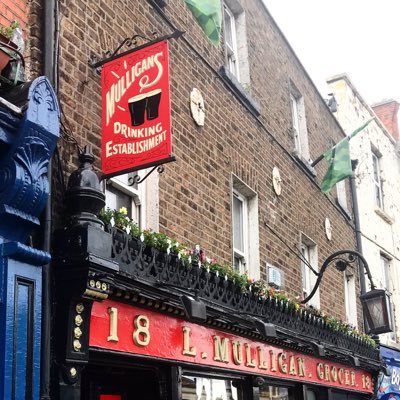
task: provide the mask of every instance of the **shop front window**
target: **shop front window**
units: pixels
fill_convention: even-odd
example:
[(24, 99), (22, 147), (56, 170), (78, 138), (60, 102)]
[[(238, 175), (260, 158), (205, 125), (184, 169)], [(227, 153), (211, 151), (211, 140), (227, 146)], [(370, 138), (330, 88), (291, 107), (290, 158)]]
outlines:
[(181, 400), (243, 400), (243, 395), (240, 382), (227, 379), (217, 379), (206, 377), (184, 375), (182, 378)]
[(287, 387), (272, 386), (268, 385), (265, 385), (260, 388), (259, 395), (259, 400), (288, 400), (292, 398), (290, 397), (289, 396), (289, 391)]

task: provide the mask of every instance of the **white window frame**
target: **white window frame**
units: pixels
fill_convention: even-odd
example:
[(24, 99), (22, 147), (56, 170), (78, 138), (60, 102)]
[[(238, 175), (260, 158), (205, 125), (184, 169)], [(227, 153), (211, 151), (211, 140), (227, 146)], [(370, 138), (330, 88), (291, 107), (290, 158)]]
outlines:
[(148, 170), (141, 170), (117, 176), (109, 179), (105, 182), (104, 191), (106, 198), (106, 208), (108, 207), (112, 209), (116, 207), (110, 203), (110, 196), (118, 196), (107, 189), (111, 186), (116, 191), (128, 196), (131, 198), (131, 214), (127, 216), (139, 225), (140, 229), (151, 229), (158, 232), (159, 226), (159, 196), (158, 185), (159, 179), (158, 174), (152, 174), (144, 181), (136, 185), (129, 185), (129, 179), (133, 179), (134, 175), (139, 175), (141, 178), (147, 174)]
[(358, 327), (357, 312), (357, 308), (354, 306), (357, 302), (356, 289), (355, 280), (354, 267), (348, 266), (344, 272), (343, 271), (344, 281), (345, 304), (346, 318), (347, 322), (355, 328), (357, 329)]
[[(248, 53), (249, 53), (246, 30), (246, 16), (240, 0), (224, 0), (222, 3), (222, 8), (224, 28), (225, 65), (226, 72), (228, 73), (235, 84), (240, 83), (243, 89), (250, 92), (251, 85), (249, 63)], [(227, 44), (226, 35), (225, 18), (229, 21), (230, 29), (232, 33), (232, 44)]]
[(394, 305), (392, 300), (393, 286), (391, 282), (391, 276), (390, 270), (392, 261), (390, 257), (383, 253), (380, 253), (380, 272), (379, 276), (383, 278), (378, 280), (378, 288), (386, 290), (390, 297), (390, 316), (392, 324), (393, 331), (387, 334), (387, 338), (391, 341), (396, 342), (397, 335), (396, 334), (396, 330), (394, 309)]
[(293, 93), (290, 93), (291, 110), (292, 116), (292, 124), (293, 132), (295, 140), (295, 148), (301, 155), (301, 150), (302, 146), (301, 141), (300, 127), (299, 114), (298, 99), (295, 97)]
[(341, 180), (343, 181), (339, 181), (336, 185), (337, 197), (338, 204), (346, 211), (348, 211), (347, 200), (346, 186), (346, 182), (345, 180)]
[(374, 152), (372, 152), (372, 177), (374, 189), (374, 204), (378, 207), (382, 209), (384, 208), (383, 199), (383, 195), (381, 175), (380, 162), (380, 157)]
[[(311, 266), (314, 270), (318, 272), (318, 252), (316, 243), (308, 237), (301, 232), (300, 248), (300, 252), (302, 257), (301, 264), (302, 293), (304, 299), (308, 296), (315, 285), (317, 278), (316, 276), (303, 259), (305, 259)], [(313, 297), (309, 300), (308, 305), (318, 308), (320, 307), (320, 293), (318, 288)]]
[(309, 162), (310, 158), (307, 128), (305, 110), (304, 99), (293, 83), (290, 83), (290, 108), (292, 119), (292, 129), (294, 140), (294, 149), (297, 156), (304, 162)]
[[(232, 198), (231, 202), (232, 216), (232, 252), (233, 266), (241, 273), (247, 273), (251, 278), (260, 279), (260, 265), (259, 242), (258, 197), (256, 192), (255, 192), (236, 176), (232, 173)], [(243, 245), (243, 250), (235, 248), (234, 225), (235, 227), (234, 203), (234, 199), (238, 199), (241, 203), (242, 207), (242, 223)]]
[(243, 249), (238, 249), (235, 245), (235, 229), (233, 229), (233, 241), (234, 263), (235, 268), (241, 273), (245, 273), (248, 257), (248, 209), (247, 198), (240, 193), (234, 189), (233, 192), (233, 198), (232, 200), (234, 204), (235, 199), (239, 201), (241, 205), (241, 215), (239, 216), (235, 215), (235, 207), (232, 207), (232, 213), (233, 227), (235, 227), (235, 220), (241, 226), (242, 230), (241, 229), (242, 243)]
[(225, 32), (227, 31), (226, 24), (227, 20), (229, 20), (229, 25), (231, 34), (232, 44), (229, 44), (225, 33), (225, 44), (228, 70), (240, 81), (239, 66), (239, 60), (237, 44), (237, 39), (236, 18), (234, 14), (227, 4), (224, 1), (223, 6), (224, 20)]
[(302, 292), (303, 298), (306, 298), (310, 293), (312, 289), (311, 280), (311, 271), (309, 267), (307, 265), (305, 261), (310, 262), (310, 248), (307, 244), (301, 243), (301, 253), (302, 259), (301, 263), (302, 267)]

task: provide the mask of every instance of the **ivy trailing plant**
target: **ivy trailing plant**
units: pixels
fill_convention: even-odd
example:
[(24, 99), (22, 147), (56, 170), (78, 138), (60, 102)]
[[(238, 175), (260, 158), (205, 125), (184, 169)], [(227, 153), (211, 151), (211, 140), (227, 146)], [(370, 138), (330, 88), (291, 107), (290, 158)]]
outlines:
[(205, 252), (198, 244), (193, 249), (187, 245), (180, 243), (163, 233), (158, 233), (151, 230), (141, 230), (138, 225), (127, 216), (127, 209), (123, 207), (118, 210), (113, 210), (109, 208), (101, 210), (99, 217), (106, 225), (111, 225), (123, 230), (134, 238), (139, 239), (147, 246), (151, 247), (168, 254), (176, 254), (184, 267), (189, 267), (194, 264), (197, 264), (208, 271), (213, 271), (219, 276), (232, 280), (243, 292), (251, 293), (257, 296), (261, 299), (274, 299), (280, 302), (289, 309), (301, 313), (306, 313), (308, 316), (320, 319), (323, 323), (331, 329), (349, 336), (358, 337), (371, 347), (376, 348), (378, 343), (370, 336), (358, 331), (353, 327), (337, 318), (325, 314), (324, 312), (313, 307), (308, 307), (301, 303), (299, 298), (293, 299), (284, 291), (269, 286), (267, 282), (261, 279), (257, 280), (249, 278), (247, 274), (241, 274), (228, 264), (221, 264), (212, 259), (206, 257)]

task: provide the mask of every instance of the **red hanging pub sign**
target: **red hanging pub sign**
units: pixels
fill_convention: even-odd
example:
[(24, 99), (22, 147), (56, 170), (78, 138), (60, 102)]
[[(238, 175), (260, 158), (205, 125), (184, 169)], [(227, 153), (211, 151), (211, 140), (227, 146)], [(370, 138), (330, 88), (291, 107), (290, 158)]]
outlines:
[(171, 139), (170, 100), (168, 54), (168, 40), (163, 40), (111, 60), (104, 64), (102, 71), (102, 171), (104, 176), (111, 176), (160, 164), (170, 157), (172, 148)]

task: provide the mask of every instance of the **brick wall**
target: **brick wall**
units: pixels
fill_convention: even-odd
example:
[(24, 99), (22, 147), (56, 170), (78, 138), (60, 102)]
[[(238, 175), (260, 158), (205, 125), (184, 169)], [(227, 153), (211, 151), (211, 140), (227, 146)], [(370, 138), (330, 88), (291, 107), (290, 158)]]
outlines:
[(5, 26), (9, 26), (13, 20), (17, 20), (24, 31), (26, 28), (28, 19), (27, 14), (27, 0), (5, 0), (0, 3), (0, 24)]
[(23, 54), (25, 58), (26, 71), (27, 80), (31, 80), (35, 77), (39, 76), (42, 67), (41, 62), (41, 52), (42, 42), (41, 29), (43, 29), (42, 22), (42, 10), (41, 5), (43, 2), (39, 0), (5, 0), (0, 3), (0, 25), (9, 26), (14, 19), (20, 24), (25, 44), (25, 50)]
[(394, 100), (389, 100), (389, 101), (382, 103), (374, 105), (372, 107), (375, 113), (385, 126), (388, 131), (393, 137), (394, 139), (399, 140), (400, 136), (398, 124), (398, 113), (400, 104)]
[[(251, 85), (249, 89), (253, 97), (262, 107), (262, 117), (254, 118), (226, 86), (216, 72), (225, 62), (223, 46), (215, 47), (209, 43), (181, 0), (170, 0), (165, 12), (168, 19), (177, 27), (185, 32), (185, 39), (170, 40), (170, 66), (173, 133), (173, 153), (178, 160), (166, 166), (166, 170), (160, 177), (160, 230), (183, 242), (203, 245), (208, 255), (223, 263), (232, 263), (231, 198), (232, 173), (258, 194), (261, 274), (265, 278), (267, 262), (279, 266), (285, 273), (286, 281), (285, 288), (293, 297), (301, 294), (300, 260), (289, 250), (298, 251), (301, 231), (318, 244), (319, 265), (335, 250), (355, 247), (354, 234), (350, 223), (335, 205), (334, 196), (321, 194), (318, 186), (327, 167), (322, 161), (316, 168), (317, 176), (316, 180), (306, 174), (293, 156), (294, 145), (291, 123), (289, 85), (292, 81), (304, 96), (311, 157), (315, 158), (329, 147), (332, 139), (336, 142), (343, 137), (343, 133), (303, 69), (260, 1), (250, 0), (241, 1), (246, 14)], [(98, 161), (100, 148), (100, 76), (87, 65), (90, 55), (102, 56), (106, 51), (115, 49), (122, 39), (135, 33), (150, 37), (154, 31), (161, 35), (171, 33), (171, 29), (146, 0), (116, 2), (80, 0), (61, 0), (60, 5), (59, 71), (60, 85), (60, 102), (64, 113), (63, 122), (68, 131), (80, 145), (91, 142)], [(343, 290), (343, 275), (332, 268), (326, 272), (321, 287), (321, 307), (344, 319)], [(200, 90), (205, 100), (206, 114), (205, 127), (197, 127), (191, 117), (189, 107), (189, 95), (194, 86)], [(76, 167), (76, 148), (63, 139), (60, 141), (63, 169), (66, 175)], [(275, 165), (281, 170), (283, 190), (281, 197), (275, 195), (272, 188), (272, 170)], [(324, 222), (327, 216), (333, 225), (333, 241), (328, 241), (325, 235)], [(274, 234), (265, 224), (273, 228)]]

